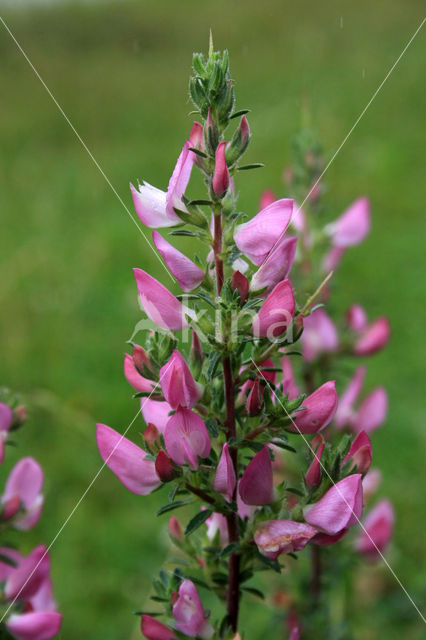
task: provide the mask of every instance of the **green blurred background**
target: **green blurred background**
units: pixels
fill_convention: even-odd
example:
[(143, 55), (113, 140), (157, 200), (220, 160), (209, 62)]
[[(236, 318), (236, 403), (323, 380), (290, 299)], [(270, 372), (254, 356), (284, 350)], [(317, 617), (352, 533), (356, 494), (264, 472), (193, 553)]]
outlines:
[[(143, 178), (164, 189), (191, 123), (187, 87), (192, 50), (206, 50), (209, 27), (213, 29), (216, 47), (229, 49), (239, 108), (249, 108), (253, 139), (247, 161), (265, 161), (266, 169), (240, 176), (241, 207), (255, 214), (260, 190), (269, 186), (283, 196), (282, 167), (288, 161), (291, 137), (299, 131), (302, 100), (310, 103), (313, 124), (329, 156), (334, 152), (423, 18), (421, 1), (370, 2), (217, 0), (212, 3), (151, 1), (3, 7), (2, 15), (125, 203), (132, 209), (128, 181)], [(44, 517), (34, 531), (22, 537), (27, 549), (40, 540), (51, 541), (101, 465), (94, 438), (94, 421), (103, 421), (123, 431), (138, 408), (122, 375), (122, 353), (139, 315), (131, 267), (140, 266), (167, 282), (154, 255), (1, 24), (0, 29), (1, 79), (0, 126), (0, 333), (0, 383), (22, 392), (31, 418), (19, 438), (19, 449), (9, 449), (2, 475), (20, 455), (35, 455), (46, 471)], [(385, 474), (380, 494), (391, 497), (397, 512), (395, 543), (388, 560), (419, 605), (425, 597), (424, 493), (425, 419), (422, 377), (425, 306), (422, 266), (424, 254), (424, 157), (422, 85), (424, 66), (424, 33), (419, 34), (330, 168), (326, 176), (331, 219), (359, 195), (368, 194), (372, 200), (373, 230), (364, 244), (348, 253), (335, 279), (341, 311), (355, 300), (366, 306), (371, 318), (382, 313), (389, 315), (394, 333), (389, 348), (370, 362), (368, 385), (384, 384), (392, 397), (388, 424), (374, 436), (375, 463)], [(145, 604), (152, 574), (168, 552), (164, 523), (151, 517), (159, 497), (138, 498), (125, 490), (108, 470), (100, 476), (59, 537), (51, 553), (57, 598), (64, 616), (61, 639), (124, 640), (139, 636), (131, 611)], [(420, 619), (389, 573), (381, 571), (382, 590), (378, 604), (370, 593), (353, 610), (356, 639), (420, 639), (423, 627)], [(244, 610), (250, 621), (248, 639), (286, 637), (278, 628), (266, 630), (264, 606), (253, 602)], [(131, 429), (134, 437), (142, 426), (141, 420)]]

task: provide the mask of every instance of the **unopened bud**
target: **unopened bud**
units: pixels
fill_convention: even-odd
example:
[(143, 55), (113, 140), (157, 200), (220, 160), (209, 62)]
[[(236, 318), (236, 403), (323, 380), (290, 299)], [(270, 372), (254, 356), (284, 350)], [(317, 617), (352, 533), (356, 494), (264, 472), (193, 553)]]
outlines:
[(172, 538), (179, 542), (182, 542), (184, 538), (183, 534), (183, 530), (181, 525), (177, 517), (176, 516), (172, 516), (169, 520), (168, 524), (169, 528), (169, 532)]
[(156, 426), (152, 423), (148, 423), (148, 424), (144, 432), (143, 437), (149, 449), (155, 449), (160, 443), (160, 433)]
[(240, 294), (241, 303), (245, 302), (248, 296), (249, 290), (250, 285), (248, 280), (241, 272), (237, 270), (233, 274), (231, 282), (231, 287), (233, 291), (238, 290), (239, 296)]
[(227, 163), (230, 165), (234, 164), (243, 154), (247, 148), (250, 138), (250, 130), (247, 118), (243, 114), (239, 126), (235, 132), (229, 145), (226, 151), (226, 155)]
[(215, 169), (212, 184), (213, 191), (217, 197), (223, 197), (228, 189), (230, 181), (229, 173), (225, 157), (225, 147), (226, 143), (223, 141), (217, 147), (215, 155)]
[(172, 481), (176, 476), (176, 472), (172, 463), (170, 459), (164, 450), (160, 450), (157, 456), (155, 463), (155, 469), (157, 474), (162, 482), (166, 483)]
[(214, 155), (216, 151), (219, 141), (219, 134), (217, 126), (212, 117), (210, 106), (208, 110), (208, 115), (204, 127), (204, 139), (205, 151), (210, 155)]
[(142, 347), (138, 345), (133, 345), (132, 357), (133, 361), (137, 369), (142, 373), (143, 373), (144, 364), (149, 370), (152, 370), (148, 354)]
[(20, 498), (17, 494), (5, 502), (3, 510), (1, 514), (1, 520), (6, 521), (14, 517), (18, 512), (20, 508)]
[(203, 359), (203, 355), (201, 343), (197, 333), (193, 330), (192, 333), (192, 339), (191, 354), (193, 362), (196, 362), (201, 363)]
[(262, 399), (263, 394), (261, 392), (260, 381), (257, 377), (248, 395), (246, 405), (247, 413), (252, 416), (257, 415), (260, 411), (262, 404)]

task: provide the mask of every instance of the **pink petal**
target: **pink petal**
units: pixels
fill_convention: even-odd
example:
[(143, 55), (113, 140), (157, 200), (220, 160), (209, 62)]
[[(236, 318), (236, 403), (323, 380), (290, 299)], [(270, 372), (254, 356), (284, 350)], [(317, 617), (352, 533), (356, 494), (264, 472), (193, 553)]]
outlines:
[(171, 413), (173, 409), (167, 402), (157, 401), (147, 398), (141, 398), (141, 409), (144, 420), (146, 424), (154, 424), (157, 429), (163, 434)]
[(259, 204), (259, 210), (263, 210), (264, 209), (275, 202), (277, 199), (275, 194), (272, 190), (268, 189), (267, 189), (262, 192)]
[(153, 240), (156, 247), (162, 256), (168, 268), (172, 274), (177, 280), (183, 291), (189, 292), (199, 286), (203, 280), (205, 275), (203, 270), (182, 253), (165, 240), (157, 231), (153, 231)]
[(185, 209), (181, 200), (183, 194), (184, 194), (191, 175), (195, 154), (188, 149), (192, 145), (187, 140), (184, 144), (169, 182), (166, 198), (166, 211), (169, 218), (177, 217), (174, 211), (174, 207)]
[(205, 458), (209, 455), (211, 447), (210, 439), (204, 422), (199, 415), (188, 409), (179, 407), (174, 415), (171, 416), (167, 423), (164, 435), (165, 444), (168, 454), (176, 464), (181, 465), (188, 464), (195, 470), (198, 466), (197, 457)]
[(219, 533), (219, 541), (222, 546), (228, 545), (229, 540), (227, 522), (226, 518), (221, 514), (217, 513), (213, 513), (206, 521), (207, 531), (207, 536), (210, 541), (213, 541), (215, 538), (218, 531)]
[(304, 329), (302, 335), (303, 354), (305, 359), (309, 362), (314, 360), (320, 353), (334, 352), (338, 347), (339, 343), (337, 331), (335, 326), (328, 314), (321, 308), (315, 310), (312, 314), (304, 318)]
[(148, 495), (162, 484), (155, 471), (155, 463), (145, 457), (148, 455), (138, 446), (108, 426), (103, 424), (97, 424), (97, 434), (96, 432), (97, 445), (101, 456), (105, 463), (118, 478), (123, 485), (132, 492), (139, 495)]
[(2, 498), (2, 502), (5, 502), (16, 495), (18, 495), (23, 503), (26, 510), (30, 509), (34, 503), (38, 498), (43, 486), (43, 472), (39, 464), (32, 457), (27, 457), (21, 459), (13, 468), (8, 477), (6, 484), (5, 491)]
[(341, 480), (330, 488), (324, 496), (314, 505), (310, 505), (304, 509), (304, 517), (307, 522), (321, 531), (329, 535), (334, 535), (340, 532), (344, 529), (352, 526), (358, 522), (362, 514), (363, 500), (361, 474), (353, 474)]
[(324, 257), (322, 264), (322, 267), (325, 273), (336, 270), (344, 254), (345, 250), (344, 248), (332, 246), (328, 253)]
[(314, 528), (306, 524), (289, 520), (281, 519), (283, 520), (271, 520), (260, 524), (257, 528), (254, 535), (254, 539), (261, 553), (274, 561), (280, 554), (298, 551), (304, 548), (309, 541), (317, 532)]
[(363, 486), (363, 491), (364, 501), (367, 502), (371, 497), (378, 489), (381, 482), (382, 475), (380, 470), (374, 468), (370, 468), (368, 472), (364, 477), (362, 482)]
[(187, 408), (191, 408), (195, 406), (199, 400), (203, 391), (202, 387), (196, 383), (186, 362), (178, 350), (175, 349), (170, 359), (160, 370), (160, 380), (161, 388), (165, 398), (171, 407), (175, 409), (180, 405)]
[(143, 270), (135, 268), (134, 273), (138, 288), (139, 297), (146, 314), (160, 328), (174, 331), (186, 328), (188, 324), (185, 318), (185, 314), (193, 316), (193, 312), (179, 302), (171, 292), (159, 282)]
[(213, 490), (224, 495), (228, 502), (232, 502), (232, 500), (236, 484), (236, 476), (232, 460), (229, 451), (228, 443), (225, 443), (222, 448), (222, 452), (216, 471), (215, 477), (213, 481)]
[(0, 402), (0, 431), (7, 431), (9, 430), (13, 420), (13, 414), (12, 410), (9, 406), (5, 404)]
[(288, 280), (284, 280), (275, 286), (275, 287), (265, 300), (256, 316), (254, 317), (252, 325), (253, 334), (257, 337), (267, 337), (270, 339), (275, 338), (283, 334), (291, 325), (295, 309), (295, 303), (292, 289)]
[(372, 448), (370, 439), (365, 431), (360, 431), (353, 441), (347, 454), (343, 460), (343, 464), (349, 460), (352, 459), (357, 468), (357, 472), (363, 474), (367, 472), (371, 464), (372, 458)]
[(300, 432), (306, 434), (316, 433), (326, 427), (331, 421), (337, 408), (338, 398), (335, 387), (335, 381), (329, 381), (324, 384), (305, 399), (302, 404), (302, 408), (295, 413), (294, 424), (289, 425), (288, 429), (294, 432)]
[(58, 634), (60, 630), (62, 619), (62, 615), (56, 612), (32, 612), (28, 613), (16, 614), (11, 615), (6, 623), (8, 630), (19, 640), (48, 640)]
[(383, 499), (368, 514), (363, 524), (364, 528), (360, 533), (355, 543), (355, 548), (361, 553), (372, 559), (376, 558), (385, 551), (392, 537), (395, 517), (393, 507), (389, 500)]
[(318, 486), (321, 481), (322, 470), (321, 465), (321, 457), (326, 444), (322, 443), (314, 454), (314, 457), (306, 473), (305, 478), (306, 486), (311, 487)]
[(184, 579), (179, 588), (179, 596), (173, 607), (173, 616), (176, 622), (177, 629), (182, 633), (192, 638), (199, 636), (203, 633), (206, 621), (204, 615), (204, 610), (196, 588), (192, 580)]
[(345, 390), (340, 397), (336, 413), (334, 419), (336, 427), (340, 429), (349, 424), (354, 415), (354, 411), (353, 406), (357, 399), (362, 389), (367, 368), (362, 366), (357, 369)]
[(136, 189), (131, 183), (130, 187), (135, 209), (138, 216), (145, 226), (152, 228), (170, 227), (182, 223), (174, 211), (169, 216), (166, 212), (166, 193), (145, 182)]
[(390, 327), (388, 319), (384, 316), (379, 318), (365, 329), (356, 343), (354, 349), (354, 353), (359, 356), (371, 355), (382, 349), (388, 343), (390, 336)]
[(215, 168), (212, 183), (213, 192), (220, 197), (224, 195), (229, 186), (230, 180), (228, 168), (226, 163), (225, 152), (225, 148), (226, 142), (224, 141), (217, 146), (215, 154)]
[(7, 600), (18, 600), (23, 601), (34, 596), (46, 579), (48, 579), (50, 572), (50, 563), (46, 548), (43, 544), (34, 549), (27, 557), (23, 558), (19, 565), (10, 575), (7, 579), (4, 592)]
[(283, 379), (282, 384), (283, 394), (289, 394), (289, 399), (292, 400), (296, 399), (300, 394), (299, 389), (294, 378), (290, 357), (284, 356), (282, 359)]
[(365, 311), (362, 306), (358, 304), (355, 304), (350, 307), (346, 313), (346, 319), (348, 324), (351, 329), (357, 332), (363, 331), (367, 326), (367, 316)]
[(142, 633), (147, 640), (176, 640), (176, 636), (168, 627), (149, 615), (143, 614), (141, 621), (141, 629)]
[(338, 542), (347, 535), (349, 529), (346, 528), (341, 530), (340, 532), (334, 535), (330, 535), (323, 533), (318, 533), (311, 539), (310, 543), (320, 546), (329, 546), (334, 544)]
[(293, 205), (293, 200), (289, 199), (281, 199), (269, 205), (248, 222), (238, 226), (235, 231), (234, 239), (237, 246), (254, 264), (259, 265), (263, 263), (269, 253), (276, 243), (284, 233), (288, 225), (292, 215)]
[(364, 399), (352, 421), (352, 426), (356, 432), (363, 430), (370, 433), (377, 429), (386, 419), (388, 408), (388, 397), (384, 387), (378, 387)]
[(252, 505), (261, 505), (270, 504), (274, 500), (273, 477), (272, 464), (268, 448), (266, 444), (252, 459), (246, 468), (239, 483), (239, 493), (242, 500), (245, 504)]
[[(0, 555), (5, 556), (11, 560), (17, 565), (21, 564), (23, 557), (20, 553), (13, 549), (8, 547), (0, 547)], [(15, 570), (16, 568), (0, 559), (0, 582), (2, 582), (8, 578)]]
[(204, 146), (204, 139), (203, 126), (198, 121), (194, 121), (190, 134), (189, 139), (190, 146), (198, 149), (203, 150)]
[(124, 374), (126, 379), (129, 383), (136, 391), (141, 392), (152, 392), (156, 386), (156, 383), (148, 379), (143, 377), (137, 370), (132, 356), (126, 353), (124, 357), (123, 366)]
[(343, 248), (359, 244), (363, 241), (370, 231), (370, 205), (369, 201), (365, 196), (357, 200), (331, 225), (332, 239), (334, 245)]
[(259, 268), (253, 276), (251, 280), (250, 287), (250, 291), (259, 291), (267, 287), (267, 292), (281, 281), (288, 277), (295, 255), (297, 241), (297, 237), (283, 237)]

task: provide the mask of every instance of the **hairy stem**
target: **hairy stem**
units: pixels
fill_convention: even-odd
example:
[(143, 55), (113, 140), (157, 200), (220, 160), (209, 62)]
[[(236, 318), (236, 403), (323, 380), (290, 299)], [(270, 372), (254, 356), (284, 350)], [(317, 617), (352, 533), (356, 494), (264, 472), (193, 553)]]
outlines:
[[(227, 611), (229, 623), (233, 632), (237, 632), (238, 626), (239, 603), (240, 595), (240, 557), (239, 553), (233, 553), (229, 560), (229, 577), (227, 599)], [(222, 359), (226, 413), (226, 433), (227, 441), (236, 436), (235, 407), (235, 386), (233, 376), (231, 356), (226, 354)], [(218, 295), (221, 292), (224, 280), (224, 273), (223, 262), (220, 255), (222, 248), (222, 223), (220, 214), (215, 214), (214, 253)], [(229, 542), (239, 542), (238, 517), (237, 513), (232, 513), (227, 516), (227, 523)], [(237, 478), (238, 476), (238, 466), (237, 451), (236, 447), (230, 447), (229, 451)]]

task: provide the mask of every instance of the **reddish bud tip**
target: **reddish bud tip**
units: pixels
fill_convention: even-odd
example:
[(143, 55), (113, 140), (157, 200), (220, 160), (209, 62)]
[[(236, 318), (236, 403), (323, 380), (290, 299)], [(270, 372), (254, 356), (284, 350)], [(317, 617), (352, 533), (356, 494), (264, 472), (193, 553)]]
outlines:
[(155, 469), (157, 474), (162, 482), (170, 482), (176, 477), (176, 473), (172, 463), (170, 459), (164, 450), (160, 450), (157, 456), (155, 463)]
[(235, 271), (232, 277), (231, 286), (233, 291), (238, 290), (240, 297), (242, 303), (244, 303), (248, 297), (249, 289), (250, 285), (248, 279), (239, 271)]
[(172, 538), (179, 542), (183, 542), (183, 530), (181, 525), (177, 517), (176, 516), (172, 516), (169, 520), (168, 527), (169, 525), (169, 532)]
[(226, 143), (223, 141), (217, 147), (215, 155), (215, 169), (212, 184), (213, 191), (217, 196), (222, 197), (226, 192), (230, 183), (230, 178), (225, 156), (225, 147)]
[(149, 447), (151, 447), (156, 444), (160, 443), (160, 433), (157, 428), (153, 423), (149, 423), (146, 428), (143, 435), (144, 439)]

